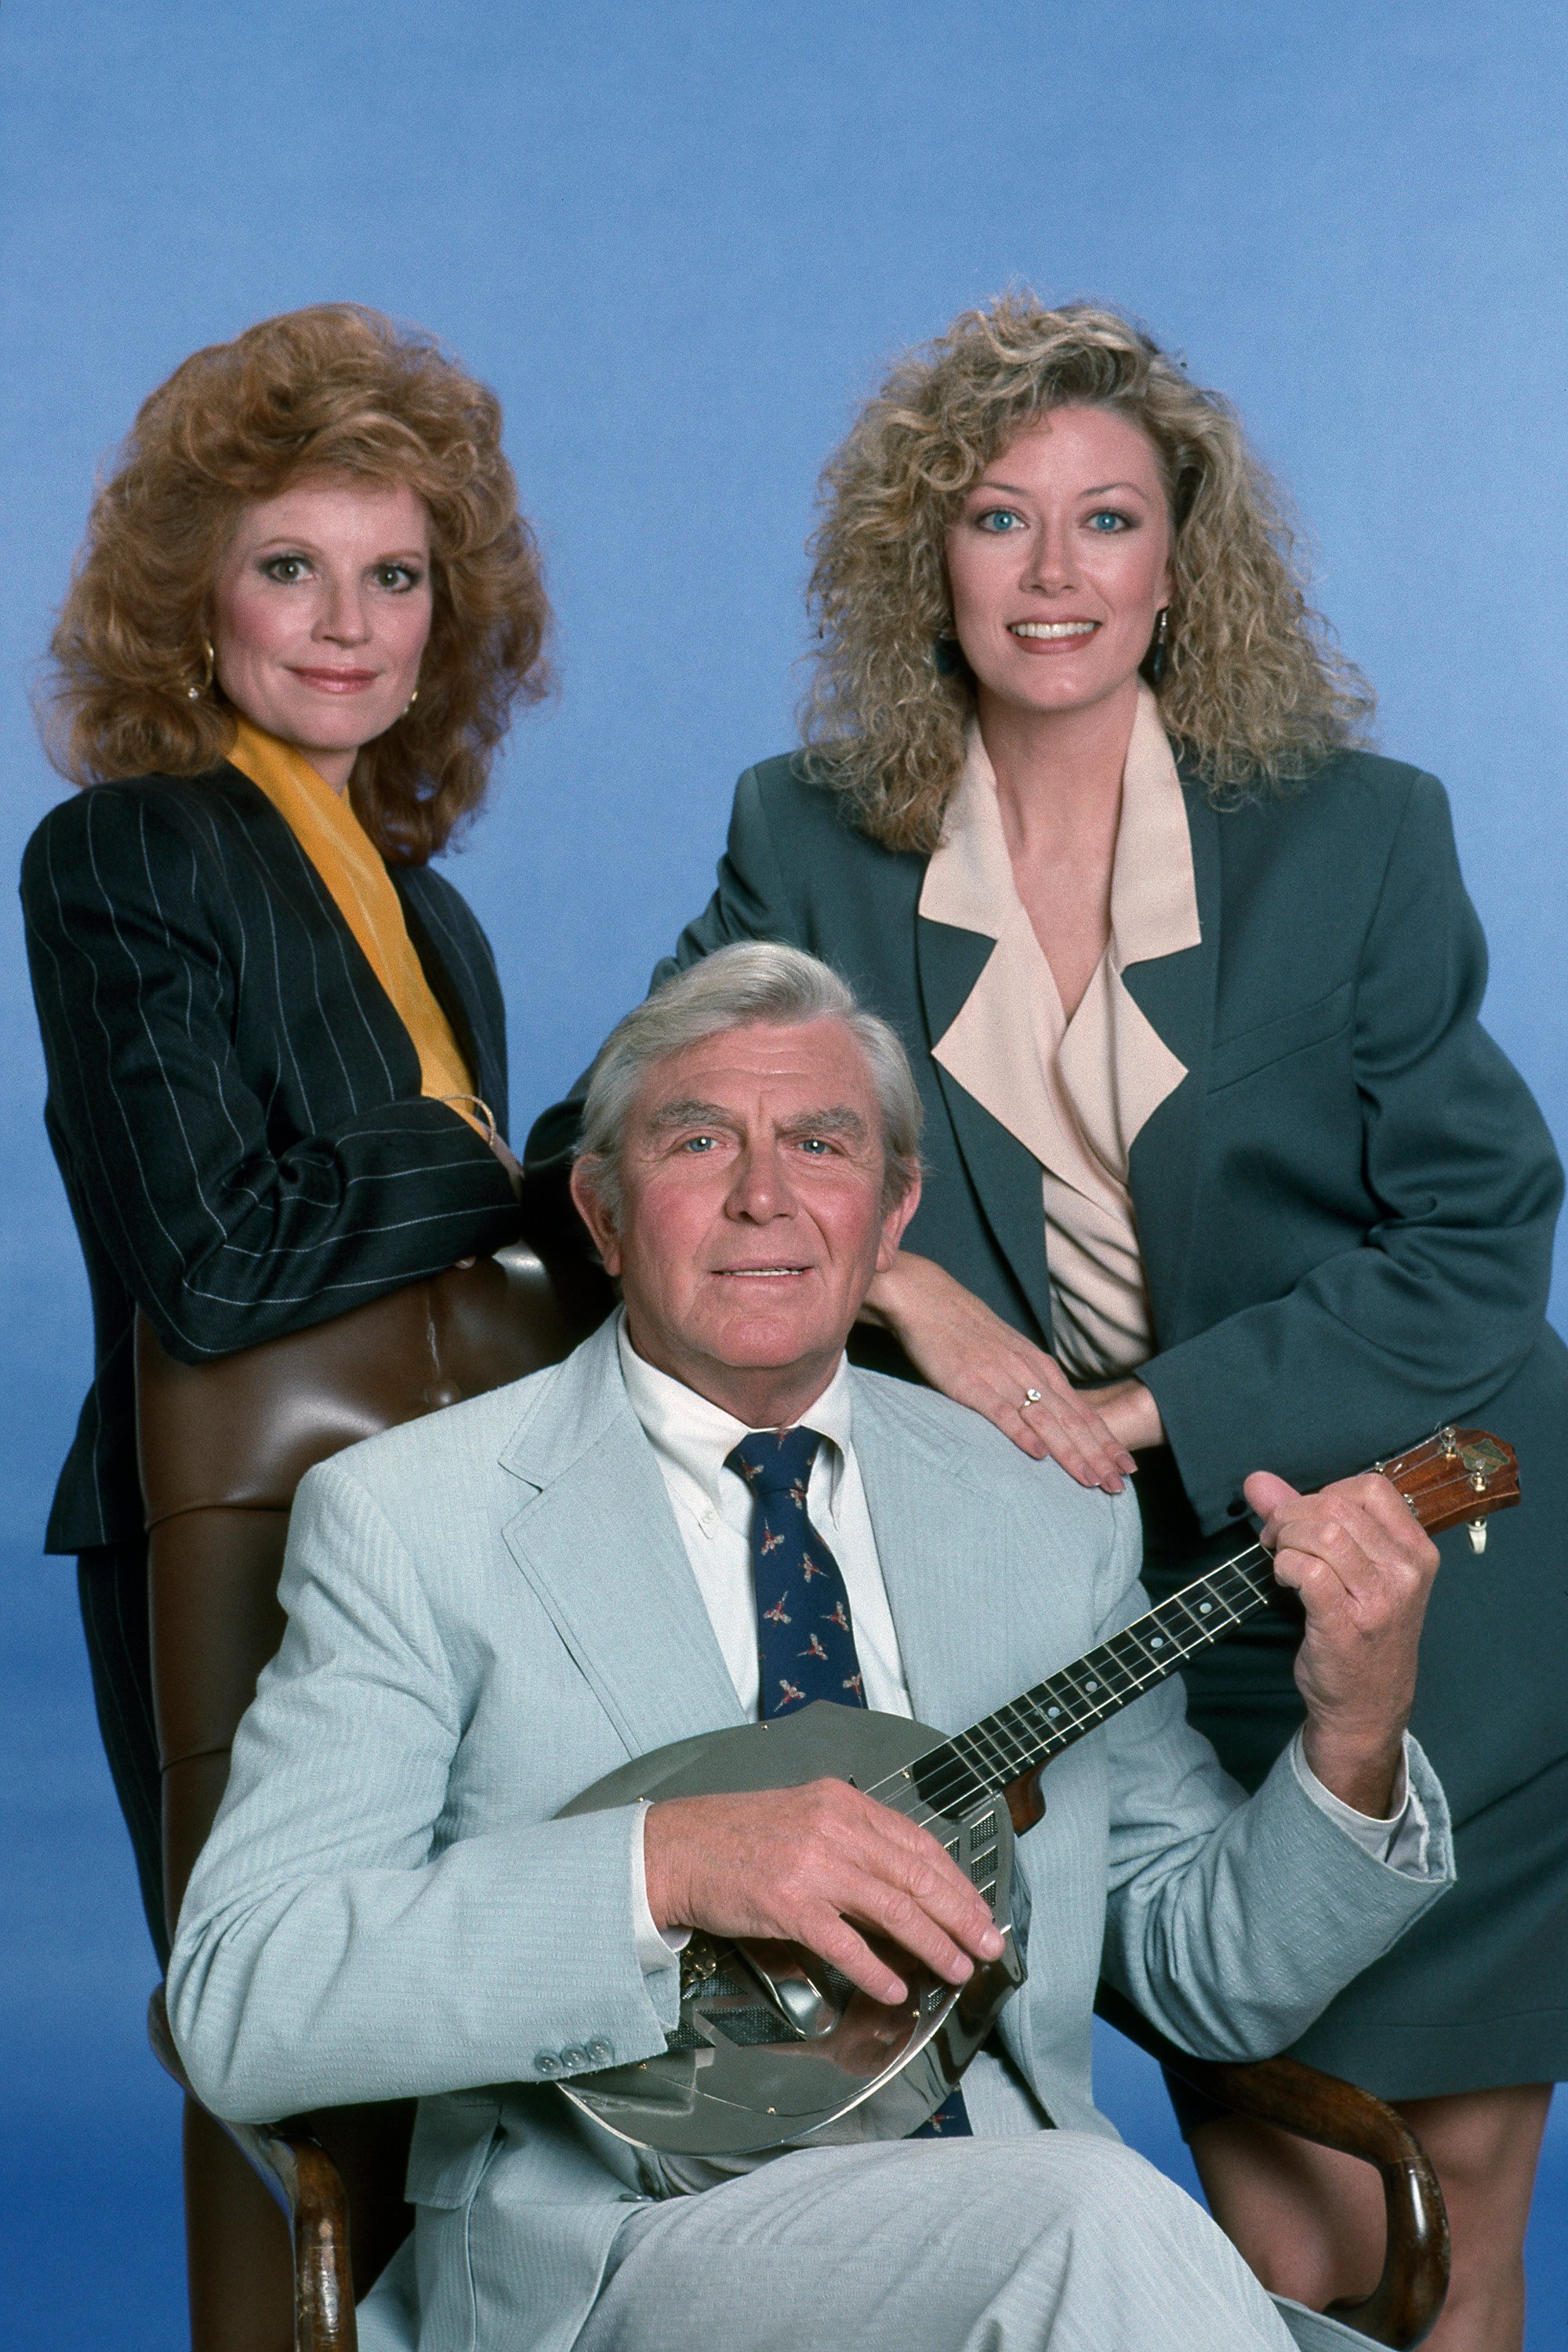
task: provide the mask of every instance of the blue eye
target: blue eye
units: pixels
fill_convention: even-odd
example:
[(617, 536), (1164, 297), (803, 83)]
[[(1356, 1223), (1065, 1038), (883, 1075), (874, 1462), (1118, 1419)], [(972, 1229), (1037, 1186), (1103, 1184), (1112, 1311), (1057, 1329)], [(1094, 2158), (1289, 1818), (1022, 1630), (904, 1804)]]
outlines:
[(1131, 518), (1116, 510), (1104, 509), (1097, 511), (1088, 519), (1090, 530), (1104, 535), (1121, 532), (1131, 527)]
[(1023, 520), (1016, 511), (1007, 509), (991, 509), (975, 518), (978, 528), (991, 535), (1012, 535), (1015, 530), (1023, 528)]

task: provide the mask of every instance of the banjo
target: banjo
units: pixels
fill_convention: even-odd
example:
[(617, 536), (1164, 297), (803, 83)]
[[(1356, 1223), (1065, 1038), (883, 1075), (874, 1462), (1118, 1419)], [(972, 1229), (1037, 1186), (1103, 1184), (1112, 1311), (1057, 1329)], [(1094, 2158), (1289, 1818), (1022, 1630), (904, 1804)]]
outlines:
[[(901, 2007), (880, 2004), (805, 1946), (692, 1934), (681, 1956), (679, 2018), (661, 2055), (562, 2078), (558, 2086), (584, 2113), (624, 2140), (661, 2152), (711, 2158), (908, 2136), (947, 2098), (1026, 1973), (1012, 1924), (1013, 1841), (1043, 1816), (1039, 1772), (1057, 1756), (1270, 1602), (1277, 1591), (1270, 1554), (1255, 1543), (1002, 1707), (950, 1738), (916, 1721), (821, 1701), (778, 1718), (681, 1739), (619, 1768), (563, 1807), (562, 1818), (650, 1800), (761, 1790), (839, 1777), (931, 1831), (989, 1904), (1005, 1949), (955, 1988), (900, 1953), (889, 1954), (909, 1989)], [(1430, 1534), (1468, 1523), (1474, 1550), (1485, 1549), (1486, 1517), (1520, 1501), (1516, 1458), (1510, 1447), (1482, 1431), (1446, 1427), (1409, 1452), (1376, 1465)]]

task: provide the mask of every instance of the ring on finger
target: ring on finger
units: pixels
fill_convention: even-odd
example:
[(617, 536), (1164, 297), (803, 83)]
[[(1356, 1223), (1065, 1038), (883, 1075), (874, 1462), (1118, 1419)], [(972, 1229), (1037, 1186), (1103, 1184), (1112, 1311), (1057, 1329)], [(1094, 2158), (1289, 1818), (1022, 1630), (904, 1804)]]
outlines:
[(1020, 1412), (1043, 1401), (1043, 1392), (1037, 1388), (1031, 1387), (1026, 1391)]

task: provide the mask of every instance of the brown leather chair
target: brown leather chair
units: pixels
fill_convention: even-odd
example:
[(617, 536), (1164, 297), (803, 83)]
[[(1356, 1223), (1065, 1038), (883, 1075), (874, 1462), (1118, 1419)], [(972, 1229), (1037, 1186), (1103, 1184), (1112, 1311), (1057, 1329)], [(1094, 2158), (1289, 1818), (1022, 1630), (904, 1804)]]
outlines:
[[(138, 1428), (149, 1531), (154, 1694), (163, 1764), (166, 1902), (171, 1922), (226, 1784), (231, 1738), (284, 1626), (276, 1594), (292, 1494), (306, 1469), (349, 1444), (555, 1362), (602, 1318), (609, 1303), (603, 1279), (578, 1264), (550, 1271), (521, 1247), (405, 1289), (316, 1328), (197, 1368), (174, 1362), (142, 1322), (137, 1337)], [(412, 2226), (402, 2187), (413, 2114), (411, 2101), (339, 2109), (268, 2126), (220, 2126), (191, 2095), (169, 2034), (161, 1989), (151, 2004), (150, 2032), (157, 2055), (185, 2089), (185, 2197), (193, 2352), (356, 2352), (353, 2307)], [(1379, 2166), (1389, 2222), (1385, 2270), (1372, 2297), (1339, 2315), (1379, 2344), (1415, 2346), (1435, 2324), (1447, 2284), (1447, 2231), (1436, 2176), (1401, 2117), (1365, 2093), (1283, 2058), (1245, 2066), (1212, 2065), (1178, 2053), (1114, 1995), (1102, 1993), (1101, 2013), (1219, 2104)]]
[[(171, 1926), (226, 1785), (232, 1737), (284, 1629), (276, 1594), (293, 1494), (307, 1469), (350, 1444), (558, 1361), (611, 1305), (605, 1279), (580, 1263), (553, 1276), (521, 1247), (398, 1291), (314, 1328), (198, 1367), (174, 1361), (142, 1319), (137, 1332), (138, 1442), (147, 1520), (154, 1701), (162, 1764), (165, 1905)], [(288, 2346), (353, 2347), (353, 2307), (412, 2225), (403, 2189), (413, 2103), (339, 2109), (272, 2133), (227, 2129), (188, 2097), (184, 2127), (187, 2260), (194, 2352), (287, 2352)], [(182, 2080), (158, 1993), (152, 2012), (153, 2048)]]

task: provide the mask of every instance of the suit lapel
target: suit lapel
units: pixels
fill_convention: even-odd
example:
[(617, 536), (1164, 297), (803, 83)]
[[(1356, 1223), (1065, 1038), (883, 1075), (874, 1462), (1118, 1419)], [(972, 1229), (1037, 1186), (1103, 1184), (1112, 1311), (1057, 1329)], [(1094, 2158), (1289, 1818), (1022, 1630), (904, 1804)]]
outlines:
[[(996, 1242), (1048, 1340), (1051, 1320), (1040, 1169), (1032, 1153), (994, 1119), (938, 1062), (931, 1061), (970, 1181)], [(970, 995), (994, 946), (988, 936), (921, 917), (916, 921), (917, 958), (929, 1048), (942, 1037)]]
[(508, 1547), (633, 1758), (680, 1738), (744, 1720), (684, 1549), (656, 1459), (626, 1397), (616, 1349), (614, 1317), (567, 1363), (501, 1455), (501, 1464), (519, 1482), (522, 1506), (503, 1531)]
[(1010, 1522), (985, 1501), (958, 1445), (934, 1437), (926, 1416), (913, 1430), (903, 1423), (896, 1385), (856, 1376), (854, 1386), (854, 1442), (915, 1717), (949, 1736), (1017, 1693), (1016, 1612), (1002, 1603), (1017, 1564), (1009, 1550)]
[(1128, 968), (1122, 982), (1165, 1045), (1186, 1066), (1187, 1075), (1148, 1120), (1131, 1147), (1129, 1180), (1154, 1317), (1157, 1346), (1170, 1346), (1182, 1333), (1182, 1310), (1190, 1254), (1203, 1118), (1207, 1088), (1220, 946), (1220, 858), (1217, 814), (1199, 785), (1184, 777), (1202, 938), (1199, 946)]
[(311, 959), (298, 980), (288, 964), (279, 974), (279, 989), (310, 986), (315, 957), (325, 950), (336, 956), (343, 982), (363, 1024), (363, 1042), (340, 1025), (332, 1040), (340, 1055), (352, 1057), (354, 1089), (381, 1081), (390, 1100), (418, 1094), (421, 1072), (414, 1042), (319, 871), (283, 815), (259, 786), (226, 763), (214, 772), (238, 814), (254, 879), (263, 896), (263, 908), (256, 923), (258, 953), (266, 940), (276, 954), (279, 929), (272, 898), (279, 898), (300, 926)]
[(425, 868), (389, 868), (415, 950), (432, 992), (450, 1024), (480, 1098), (497, 1108), (504, 1099), (505, 1089), (493, 1045), (492, 1026), (472, 985), (472, 977), (461, 955), (445, 956), (424, 900)]

